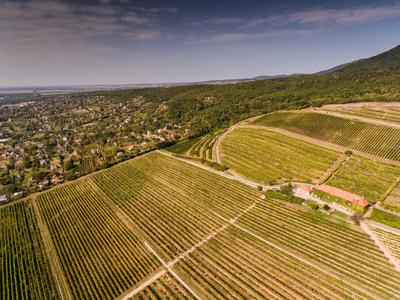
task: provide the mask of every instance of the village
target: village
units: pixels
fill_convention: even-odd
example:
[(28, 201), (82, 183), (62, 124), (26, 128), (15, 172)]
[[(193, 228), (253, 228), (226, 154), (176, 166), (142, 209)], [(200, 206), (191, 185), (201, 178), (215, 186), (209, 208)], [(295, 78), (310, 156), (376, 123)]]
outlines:
[(150, 103), (139, 97), (122, 101), (117, 97), (107, 97), (103, 95), (58, 95), (42, 101), (31, 101), (14, 104), (7, 104), (0, 106), (0, 203), (23, 197), (31, 193), (44, 190), (53, 186), (147, 152), (153, 149), (164, 147), (190, 135), (191, 131), (180, 124), (176, 124), (167, 119), (165, 103)]

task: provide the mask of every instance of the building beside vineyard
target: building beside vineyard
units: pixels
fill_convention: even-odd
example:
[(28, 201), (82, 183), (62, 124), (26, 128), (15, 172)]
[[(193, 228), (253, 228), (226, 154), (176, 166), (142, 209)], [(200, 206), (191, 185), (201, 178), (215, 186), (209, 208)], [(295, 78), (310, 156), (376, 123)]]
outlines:
[(7, 195), (0, 195), (0, 204), (5, 203), (9, 200), (8, 199)]
[[(338, 188), (324, 184), (315, 186), (315, 190), (319, 191), (323, 193), (328, 194), (327, 197), (329, 200), (333, 200), (351, 207), (353, 209), (362, 213), (364, 213), (369, 203), (363, 196), (360, 196)], [(321, 193), (318, 193), (317, 196), (321, 196)], [(330, 195), (334, 197), (330, 197)]]

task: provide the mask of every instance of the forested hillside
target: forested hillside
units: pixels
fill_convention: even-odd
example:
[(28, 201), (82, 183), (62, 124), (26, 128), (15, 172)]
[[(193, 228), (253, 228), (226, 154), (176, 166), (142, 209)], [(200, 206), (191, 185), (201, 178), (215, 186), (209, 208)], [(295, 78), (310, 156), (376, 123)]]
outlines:
[(198, 85), (162, 88), (101, 92), (102, 95), (106, 94), (128, 99), (133, 97), (142, 96), (149, 102), (166, 102), (168, 106), (168, 118), (177, 123), (189, 123), (195, 133), (201, 134), (217, 127), (224, 127), (241, 119), (280, 109), (296, 109), (311, 106), (319, 106), (329, 103), (341, 103), (365, 101), (394, 101), (400, 98), (400, 47), (397, 47), (387, 52), (369, 59), (358, 61), (324, 74), (307, 75), (247, 82), (237, 84), (215, 85)]

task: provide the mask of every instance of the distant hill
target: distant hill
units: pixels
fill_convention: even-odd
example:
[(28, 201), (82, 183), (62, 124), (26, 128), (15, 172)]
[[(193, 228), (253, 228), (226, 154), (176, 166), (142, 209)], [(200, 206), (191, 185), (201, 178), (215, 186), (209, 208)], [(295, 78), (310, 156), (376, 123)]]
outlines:
[(341, 65), (325, 71), (319, 73), (317, 74), (340, 73), (359, 73), (363, 72), (370, 73), (400, 73), (400, 45), (388, 51), (369, 58), (358, 60), (350, 63)]

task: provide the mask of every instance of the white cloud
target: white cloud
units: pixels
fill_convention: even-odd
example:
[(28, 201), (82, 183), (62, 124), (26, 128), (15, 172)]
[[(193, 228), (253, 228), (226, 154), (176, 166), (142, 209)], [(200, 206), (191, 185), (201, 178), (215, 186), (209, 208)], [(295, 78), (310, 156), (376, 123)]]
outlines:
[(243, 27), (250, 28), (266, 24), (271, 25), (304, 24), (330, 24), (347, 25), (382, 20), (384, 19), (400, 17), (400, 4), (393, 4), (395, 5), (367, 6), (361, 6), (350, 8), (340, 9), (318, 8), (311, 8), (306, 10), (281, 14), (276, 14), (260, 18), (251, 19), (242, 23)]

